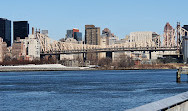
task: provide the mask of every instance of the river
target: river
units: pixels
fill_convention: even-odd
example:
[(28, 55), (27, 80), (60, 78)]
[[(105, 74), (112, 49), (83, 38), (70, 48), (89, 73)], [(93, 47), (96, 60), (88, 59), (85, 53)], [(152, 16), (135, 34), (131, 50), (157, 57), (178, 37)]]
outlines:
[[(176, 83), (176, 70), (122, 70), (118, 71), (67, 71), (45, 72), (0, 72), (0, 110), (5, 111), (122, 111), (152, 102), (172, 96), (181, 93), (188, 91), (188, 83), (184, 82), (180, 83), (181, 84)], [(183, 75), (182, 80), (186, 82), (187, 77)]]

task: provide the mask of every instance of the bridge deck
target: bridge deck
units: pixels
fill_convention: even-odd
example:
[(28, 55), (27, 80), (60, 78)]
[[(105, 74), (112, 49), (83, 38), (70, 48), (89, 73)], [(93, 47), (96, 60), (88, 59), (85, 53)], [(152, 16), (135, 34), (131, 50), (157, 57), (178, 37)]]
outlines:
[(177, 51), (177, 48), (172, 47), (174, 48), (169, 47), (171, 48), (165, 47), (157, 47), (159, 48), (155, 47), (147, 47), (131, 48), (127, 48), (123, 47), (121, 48), (100, 48), (88, 49), (72, 50), (55, 51), (45, 51), (41, 52), (42, 55), (46, 55), (57, 54), (69, 54), (84, 53), (89, 53), (104, 52), (115, 52), (128, 51), (132, 52), (137, 51), (147, 51), (151, 52), (158, 51)]

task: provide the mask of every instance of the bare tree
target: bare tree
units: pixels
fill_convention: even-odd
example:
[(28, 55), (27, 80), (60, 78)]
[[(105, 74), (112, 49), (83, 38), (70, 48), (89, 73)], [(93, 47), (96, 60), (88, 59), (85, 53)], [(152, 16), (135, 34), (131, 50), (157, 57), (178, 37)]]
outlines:
[(133, 62), (132, 58), (129, 58), (131, 57), (124, 55), (126, 56), (121, 56), (120, 58), (121, 60), (119, 62), (119, 67), (126, 67), (124, 68), (134, 66), (134, 60)]
[(112, 62), (112, 59), (108, 57), (107, 58), (103, 58), (99, 60), (98, 65), (102, 67), (106, 67), (111, 66)]
[(121, 54), (117, 60), (113, 62), (114, 66), (118, 68), (125, 68), (134, 66), (134, 62), (132, 58), (124, 54)]

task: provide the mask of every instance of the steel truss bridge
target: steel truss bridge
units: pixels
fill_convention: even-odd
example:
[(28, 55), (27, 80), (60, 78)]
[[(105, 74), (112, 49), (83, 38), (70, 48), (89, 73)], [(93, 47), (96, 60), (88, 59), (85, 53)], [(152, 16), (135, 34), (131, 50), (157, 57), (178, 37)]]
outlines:
[(46, 35), (41, 34), (41, 33), (36, 31), (36, 37), (39, 41), (41, 46), (41, 55), (49, 55), (68, 54), (72, 54), (83, 53), (102, 52), (111, 52), (128, 51), (132, 51), (130, 52), (139, 51), (147, 51), (151, 52), (156, 51), (177, 51), (177, 54), (180, 54), (181, 47), (182, 41), (182, 37), (187, 35), (188, 33), (188, 31), (181, 27), (180, 24), (181, 23), (178, 23), (174, 35), (173, 35), (176, 39), (175, 47), (164, 47), (158, 46), (152, 45), (154, 46), (142, 47), (135, 44), (137, 43), (126, 43), (118, 44), (107, 46), (97, 45), (79, 44), (73, 41), (67, 42), (63, 42), (55, 40), (53, 40)]
[(93, 53), (108, 52), (118, 52), (125, 51), (129, 52), (142, 51), (154, 52), (159, 51), (177, 51), (177, 47), (172, 47), (174, 48), (170, 47), (146, 47), (132, 48), (123, 47), (119, 48), (100, 48), (96, 49), (98, 48), (91, 49), (75, 50), (69, 50), (57, 51), (49, 52), (51, 51), (47, 52), (41, 52), (41, 55), (51, 55), (66, 54), (71, 54), (86, 53)]

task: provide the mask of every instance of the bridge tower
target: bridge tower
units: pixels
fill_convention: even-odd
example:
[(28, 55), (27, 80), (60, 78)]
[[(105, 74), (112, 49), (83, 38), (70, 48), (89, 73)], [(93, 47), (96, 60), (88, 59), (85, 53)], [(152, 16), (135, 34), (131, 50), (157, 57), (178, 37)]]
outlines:
[(176, 42), (175, 41), (175, 35), (176, 37), (175, 33), (175, 29), (167, 22), (164, 28), (164, 33), (163, 37), (164, 35), (163, 46), (166, 47), (174, 47)]
[(180, 55), (181, 50), (180, 52), (181, 43), (180, 45), (181, 41), (181, 33), (180, 35), (181, 29), (180, 22), (177, 22), (177, 53)]

